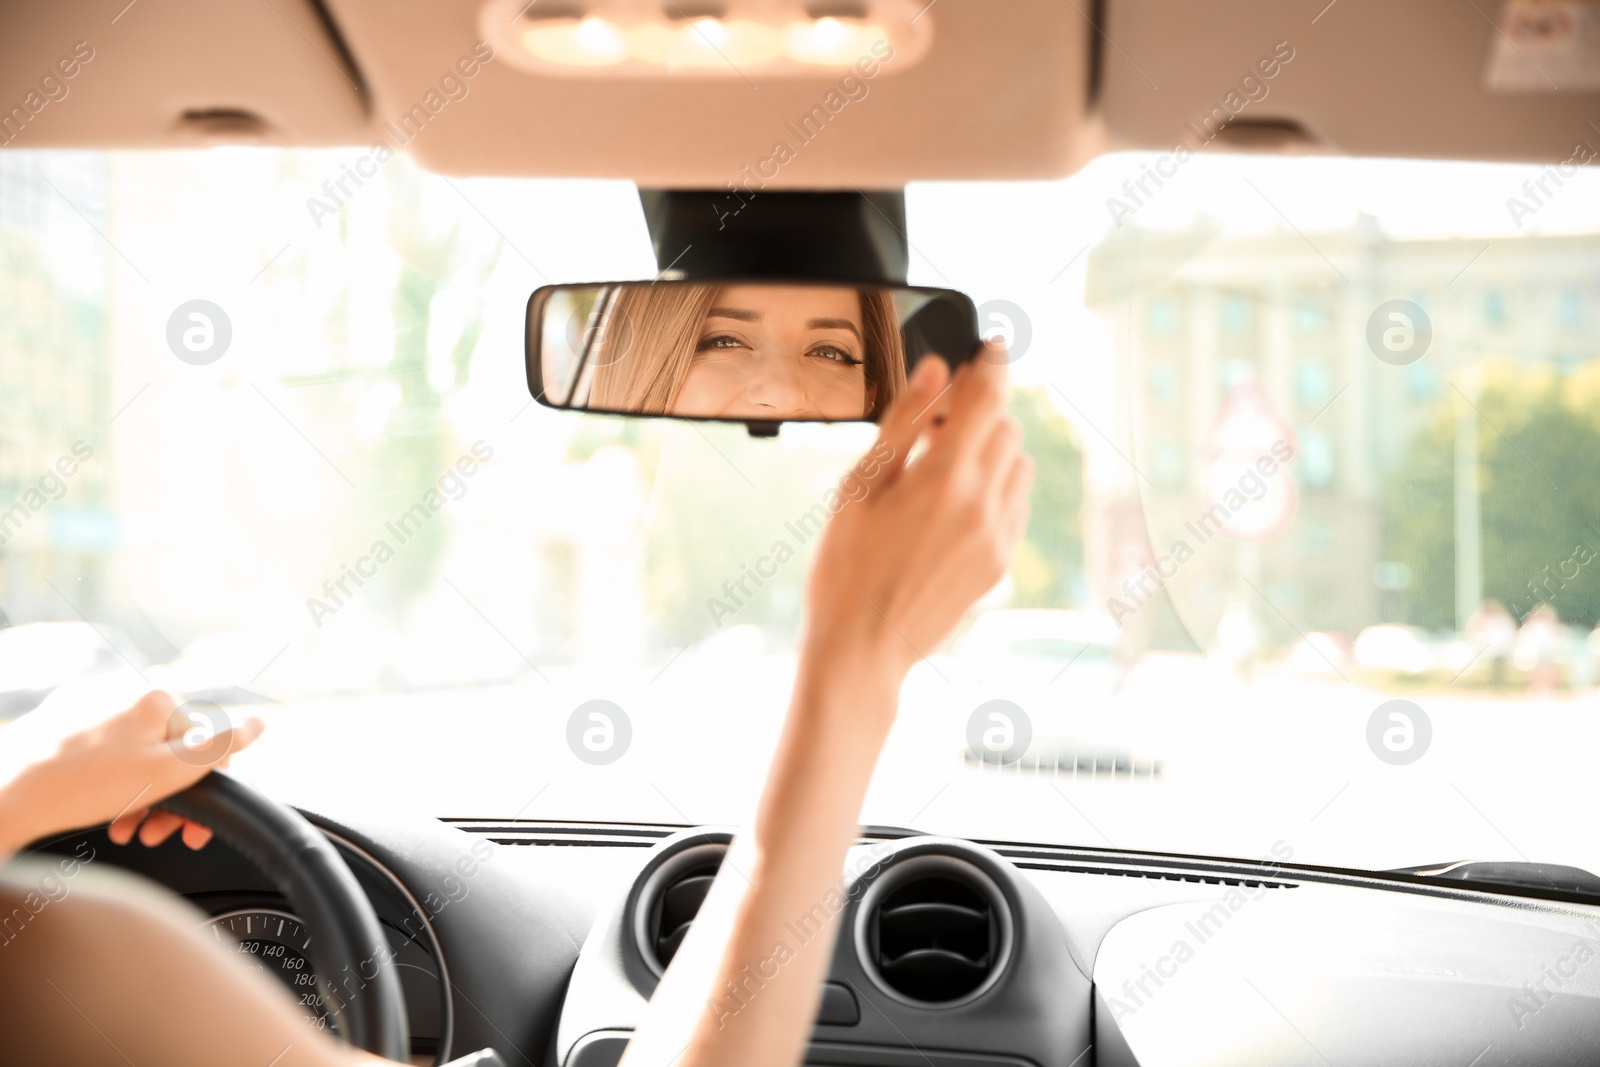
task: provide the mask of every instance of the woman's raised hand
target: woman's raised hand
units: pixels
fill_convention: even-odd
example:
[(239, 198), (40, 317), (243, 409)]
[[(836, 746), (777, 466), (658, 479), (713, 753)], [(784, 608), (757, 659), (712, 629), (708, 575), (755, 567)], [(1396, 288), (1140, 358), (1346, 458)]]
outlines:
[[(1005, 350), (990, 344), (952, 376), (942, 358), (921, 359), (906, 391), (884, 415), (875, 447), (845, 478), (840, 490), (849, 502), (829, 522), (812, 571), (808, 588), (806, 653), (816, 656), (891, 665), (901, 675), (945, 640), (973, 604), (1002, 578), (1027, 525), (1034, 462), (1022, 449), (1020, 425), (1005, 413), (1008, 388)], [(927, 448), (912, 457), (921, 441)]]

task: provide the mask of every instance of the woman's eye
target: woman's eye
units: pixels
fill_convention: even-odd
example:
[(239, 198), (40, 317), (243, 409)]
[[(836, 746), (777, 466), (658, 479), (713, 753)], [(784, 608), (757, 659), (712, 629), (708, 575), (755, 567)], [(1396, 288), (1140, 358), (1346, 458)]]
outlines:
[(817, 347), (810, 352), (812, 356), (852, 366), (860, 365), (863, 361), (853, 356), (846, 350), (831, 345)]
[(740, 339), (729, 335), (714, 335), (700, 340), (696, 347), (696, 352), (702, 352), (716, 350), (727, 350), (737, 348), (746, 347)]

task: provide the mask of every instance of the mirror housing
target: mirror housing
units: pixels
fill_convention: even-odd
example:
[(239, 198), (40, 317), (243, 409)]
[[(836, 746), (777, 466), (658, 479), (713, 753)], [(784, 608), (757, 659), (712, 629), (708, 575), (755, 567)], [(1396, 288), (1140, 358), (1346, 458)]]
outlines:
[(541, 287), (529, 300), (526, 324), (526, 372), (531, 395), (548, 407), (611, 414), (740, 422), (755, 436), (773, 436), (786, 421), (873, 421), (900, 392), (918, 359), (937, 354), (955, 366), (973, 357), (980, 345), (976, 311), (968, 296), (953, 290), (882, 285), (848, 285), (741, 278), (714, 280), (598, 283)]

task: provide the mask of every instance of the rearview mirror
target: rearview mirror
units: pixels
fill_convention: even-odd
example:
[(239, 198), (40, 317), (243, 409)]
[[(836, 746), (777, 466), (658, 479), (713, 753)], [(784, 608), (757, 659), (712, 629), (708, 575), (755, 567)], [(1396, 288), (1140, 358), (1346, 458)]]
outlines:
[(533, 396), (547, 406), (593, 412), (745, 422), (755, 434), (771, 434), (784, 421), (874, 421), (902, 389), (917, 360), (936, 354), (954, 366), (970, 359), (980, 346), (976, 311), (969, 297), (952, 290), (906, 287), (736, 281), (661, 281), (549, 286), (537, 290), (529, 302), (526, 341), (527, 375)]

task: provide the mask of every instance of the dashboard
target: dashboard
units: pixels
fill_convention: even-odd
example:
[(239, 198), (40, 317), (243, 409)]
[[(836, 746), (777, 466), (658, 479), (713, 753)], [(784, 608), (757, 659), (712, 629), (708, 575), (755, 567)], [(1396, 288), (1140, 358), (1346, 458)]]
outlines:
[[(839, 933), (805, 1062), (836, 1067), (1062, 1067), (1244, 1063), (1593, 1063), (1600, 1059), (1600, 906), (1392, 876), (1289, 865), (1269, 857), (1253, 862), (1008, 843), (982, 843), (870, 829), (851, 852), (842, 886), (786, 925), (787, 937), (802, 944), (836, 919)], [(509, 1064), (613, 1067), (702, 901), (729, 842), (728, 831), (709, 827), (478, 821), (346, 822), (306, 813), (335, 843), (375, 908), (400, 970), (416, 1065), (438, 1063), (488, 1046)], [(174, 839), (160, 848), (120, 847), (95, 830), (61, 837), (37, 851), (94, 858), (148, 877), (190, 901), (216, 936), (277, 978), (313, 1027), (338, 1029), (338, 1016), (320, 996), (304, 929), (271, 878), (220, 842), (191, 853)], [(755, 960), (712, 1009), (736, 1015), (783, 961)]]

